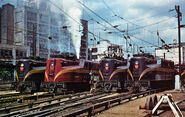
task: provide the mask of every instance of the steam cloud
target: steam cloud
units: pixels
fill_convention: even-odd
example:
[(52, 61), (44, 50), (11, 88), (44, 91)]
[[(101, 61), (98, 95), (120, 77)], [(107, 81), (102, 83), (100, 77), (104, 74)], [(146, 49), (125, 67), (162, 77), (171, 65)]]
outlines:
[[(31, 4), (35, 3), (35, 7), (41, 10), (46, 11), (51, 11), (51, 23), (52, 27), (53, 25), (55, 26), (51, 28), (51, 31), (46, 31), (43, 33), (48, 33), (48, 36), (52, 36), (52, 38), (50, 48), (54, 50), (60, 51), (61, 53), (64, 52), (68, 52), (76, 54), (77, 58), (79, 58), (81, 41), (80, 22), (81, 17), (82, 13), (82, 9), (80, 6), (80, 5), (77, 0), (20, 0), (21, 2), (26, 1), (30, 3)], [(38, 27), (47, 30), (48, 27), (47, 26), (45, 27)], [(44, 21), (44, 14), (43, 14), (39, 17), (42, 17)], [(66, 12), (64, 14), (61, 10), (61, 9)], [(45, 43), (46, 49), (48, 44), (46, 44)], [(65, 14), (66, 13), (70, 16), (68, 16)], [(62, 27), (67, 27), (65, 28)]]
[[(67, 28), (67, 32), (68, 30), (71, 34), (71, 36), (66, 38), (70, 41), (68, 46), (67, 48), (71, 49), (67, 51), (71, 51), (70, 52), (74, 53), (74, 50), (75, 50), (75, 52), (77, 56), (77, 58), (79, 58), (80, 50), (81, 40), (80, 25), (80, 21), (82, 13), (82, 7), (81, 9), (80, 5), (77, 0), (54, 0), (52, 1), (56, 3), (54, 4), (61, 5), (61, 7), (69, 16), (66, 16), (65, 14), (66, 20), (66, 21), (64, 24), (62, 21), (60, 25), (66, 26)], [(62, 13), (62, 11), (58, 9), (54, 6), (52, 5), (51, 7), (51, 11), (54, 12), (58, 13)], [(62, 46), (66, 45), (67, 44), (63, 41), (63, 43), (59, 45), (60, 49), (61, 52), (65, 52), (65, 48), (61, 47)], [(72, 17), (69, 17), (70, 15)], [(73, 48), (74, 46), (74, 49)]]

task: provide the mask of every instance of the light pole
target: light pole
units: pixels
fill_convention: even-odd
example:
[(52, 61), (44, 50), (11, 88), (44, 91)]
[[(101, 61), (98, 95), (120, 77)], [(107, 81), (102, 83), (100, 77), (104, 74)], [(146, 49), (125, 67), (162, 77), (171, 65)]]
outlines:
[(181, 33), (180, 29), (181, 27), (185, 27), (185, 25), (181, 25), (180, 22), (182, 17), (182, 13), (180, 11), (180, 6), (175, 6), (176, 11), (178, 16), (178, 34), (179, 48), (179, 75), (181, 82), (181, 89), (185, 88), (184, 87), (184, 79), (182, 79), (181, 74), (182, 69), (181, 62)]

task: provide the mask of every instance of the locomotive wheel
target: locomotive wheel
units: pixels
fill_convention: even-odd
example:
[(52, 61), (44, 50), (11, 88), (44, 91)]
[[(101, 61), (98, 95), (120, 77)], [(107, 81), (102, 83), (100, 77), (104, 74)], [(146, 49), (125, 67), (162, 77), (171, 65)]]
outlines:
[(57, 88), (55, 87), (57, 86), (51, 86), (49, 89), (49, 93), (55, 93)]
[(109, 86), (109, 84), (105, 84), (104, 89), (104, 91), (108, 93), (109, 92), (111, 91), (112, 87), (111, 83)]

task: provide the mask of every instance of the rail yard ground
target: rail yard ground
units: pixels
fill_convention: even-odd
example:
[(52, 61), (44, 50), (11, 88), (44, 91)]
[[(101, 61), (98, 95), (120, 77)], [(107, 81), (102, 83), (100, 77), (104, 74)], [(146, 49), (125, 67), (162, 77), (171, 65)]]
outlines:
[[(145, 105), (146, 100), (147, 98), (152, 96), (157, 95), (158, 99), (163, 95), (166, 94), (172, 94), (172, 96), (173, 100), (177, 101), (185, 99), (185, 93), (183, 93), (179, 91), (171, 90), (169, 90), (158, 93), (152, 93), (153, 91), (148, 92), (150, 93), (139, 94), (138, 97), (136, 93), (136, 95), (132, 94), (131, 98), (127, 97), (124, 97), (124, 95), (129, 95), (129, 93), (127, 94), (122, 93), (123, 95), (122, 97), (126, 99), (124, 100), (119, 97), (120, 93), (102, 94), (94, 95), (95, 97), (87, 92), (79, 93), (76, 98), (75, 95), (69, 95), (75, 98), (69, 98), (68, 102), (70, 101), (70, 103), (64, 103), (61, 99), (60, 101), (61, 101), (59, 105), (66, 111), (57, 112), (52, 114), (48, 114), (48, 116), (60, 116), (64, 114), (64, 115), (68, 116), (73, 115), (72, 113), (81, 117), (86, 116), (88, 116), (88, 113), (83, 113), (79, 114), (78, 112), (84, 111), (89, 112), (82, 108), (83, 107), (85, 108), (93, 106), (94, 110), (92, 110), (93, 114), (89, 116), (102, 117), (148, 117), (152, 116), (150, 115), (151, 111), (149, 110), (143, 110), (139, 109), (140, 104), (141, 105)], [(173, 113), (171, 111), (167, 111), (160, 114), (159, 117), (165, 117), (163, 116), (173, 117)], [(53, 99), (56, 98), (50, 105), (52, 105), (52, 103), (58, 103), (59, 100), (58, 99), (60, 96), (54, 96)], [(89, 99), (91, 98), (95, 98), (97, 95), (98, 97), (95, 102)], [(15, 92), (10, 91), (8, 95), (14, 95)], [(1, 95), (7, 95), (7, 92), (2, 92), (1, 90)], [(54, 109), (53, 107), (48, 105), (47, 109)], [(53, 112), (48, 110), (44, 110), (40, 109), (44, 112), (44, 111), (48, 111), (47, 113)], [(107, 99), (109, 97), (110, 101), (104, 103)], [(107, 109), (105, 108), (107, 103), (109, 103), (109, 105)], [(27, 110), (29, 110), (33, 110), (35, 106), (32, 106), (34, 107)], [(23, 116), (18, 113), (19, 112), (14, 112), (18, 115)], [(119, 100), (120, 98), (120, 104), (119, 102), (118, 104), (116, 100)], [(100, 108), (98, 108), (94, 105), (99, 105)], [(30, 116), (32, 112), (31, 113), (25, 116)], [(6, 114), (2, 114), (2, 116), (6, 116)], [(67, 96), (68, 95), (64, 96), (61, 96), (66, 98)], [(68, 104), (69, 105), (65, 108), (66, 104)], [(115, 98), (114, 99), (115, 96), (119, 96)], [(74, 107), (76, 108), (70, 108), (72, 107), (70, 106)], [(79, 94), (80, 94), (80, 97), (78, 97)], [(37, 103), (39, 103), (39, 98), (38, 101)], [(182, 113), (185, 115), (185, 112)], [(90, 97), (87, 95), (91, 95)], [(45, 105), (41, 105), (39, 106), (43, 106)], [(13, 114), (9, 116), (13, 116)], [(88, 96), (87, 97), (87, 98), (84, 97)], [(61, 106), (64, 105), (64, 107)], [(54, 107), (57, 108), (57, 107), (58, 106)], [(77, 99), (79, 98), (80, 100)], [(56, 101), (57, 101), (57, 102), (53, 102)], [(116, 103), (112, 103), (115, 102), (116, 102)], [(82, 105), (80, 104), (83, 103)], [(103, 104), (98, 104), (101, 103)]]
[[(178, 101), (184, 99), (185, 99), (185, 93), (183, 93), (179, 91), (171, 90), (167, 90), (169, 91), (166, 91), (150, 95), (149, 95), (145, 97), (139, 98), (135, 100), (131, 101), (127, 103), (124, 103), (118, 106), (116, 106), (112, 108), (110, 108), (110, 109), (103, 112), (95, 115), (95, 117), (148, 117), (152, 116), (148, 113), (152, 112), (148, 110), (143, 110), (139, 109), (140, 104), (141, 105), (144, 105), (146, 101), (147, 98), (152, 96), (157, 95), (157, 96), (159, 100), (159, 97), (165, 94), (170, 94), (168, 93), (172, 94), (172, 98), (176, 101)], [(173, 113), (171, 112), (173, 111), (167, 111), (159, 115), (159, 117), (174, 117)], [(185, 117), (185, 112), (182, 111), (182, 112)]]

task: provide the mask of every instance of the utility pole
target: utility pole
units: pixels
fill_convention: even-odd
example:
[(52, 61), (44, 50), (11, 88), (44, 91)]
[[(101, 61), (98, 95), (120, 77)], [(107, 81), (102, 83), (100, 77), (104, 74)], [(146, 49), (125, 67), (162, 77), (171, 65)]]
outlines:
[(184, 83), (182, 78), (181, 77), (181, 40), (180, 27), (181, 27), (180, 24), (181, 17), (180, 6), (178, 5), (179, 6), (175, 6), (176, 11), (178, 16), (178, 39), (179, 47), (178, 45), (179, 49), (179, 75), (181, 82), (181, 89), (185, 87), (183, 87), (184, 85)]
[(157, 33), (158, 41), (158, 47), (159, 45), (159, 33), (157, 29)]
[[(128, 54), (128, 39), (127, 37), (126, 40), (126, 51)], [(127, 32), (126, 30), (127, 34), (127, 36), (128, 38), (128, 22), (127, 25)]]

